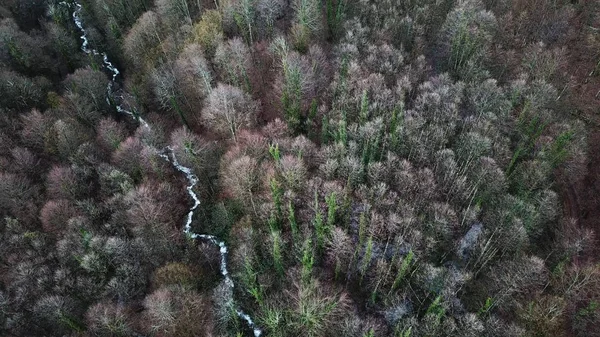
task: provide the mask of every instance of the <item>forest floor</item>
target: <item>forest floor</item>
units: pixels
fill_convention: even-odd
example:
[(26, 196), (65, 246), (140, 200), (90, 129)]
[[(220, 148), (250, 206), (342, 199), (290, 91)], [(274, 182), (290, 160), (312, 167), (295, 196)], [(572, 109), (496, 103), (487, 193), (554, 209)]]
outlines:
[[(582, 177), (575, 179), (568, 177), (566, 173), (561, 173), (558, 179), (564, 208), (565, 215), (575, 219), (580, 227), (591, 229), (596, 233), (600, 233), (600, 74), (596, 68), (599, 60), (590, 54), (590, 50), (586, 43), (586, 32), (589, 28), (588, 11), (584, 5), (578, 14), (573, 17), (571, 24), (573, 34), (566, 46), (567, 50), (565, 71), (570, 77), (570, 96), (568, 100), (572, 108), (571, 114), (585, 122), (588, 131), (587, 166)], [(595, 248), (600, 249), (600, 235), (597, 234)], [(592, 259), (598, 259), (596, 252), (593, 253)]]

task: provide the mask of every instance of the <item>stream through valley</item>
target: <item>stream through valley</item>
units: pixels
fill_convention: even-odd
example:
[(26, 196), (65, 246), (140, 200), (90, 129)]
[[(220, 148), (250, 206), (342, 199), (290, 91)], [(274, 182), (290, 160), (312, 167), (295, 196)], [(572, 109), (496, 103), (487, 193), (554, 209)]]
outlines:
[[(194, 174), (190, 168), (184, 166), (179, 163), (172, 148), (168, 147), (162, 150), (157, 150), (160, 156), (170, 163), (175, 169), (185, 175), (188, 182), (187, 192), (193, 203), (188, 212), (183, 230), (186, 235), (195, 240), (204, 240), (219, 247), (220, 255), (220, 272), (223, 277), (223, 281), (230, 291), (229, 293), (233, 294), (234, 283), (229, 274), (227, 263), (228, 247), (226, 243), (211, 235), (193, 233), (191, 226), (195, 211), (200, 204), (200, 200), (194, 190), (195, 187), (198, 182), (198, 177)], [(87, 54), (102, 57), (103, 67), (111, 74), (111, 79), (107, 87), (107, 98), (108, 103), (114, 105), (116, 109), (119, 113), (125, 114), (138, 121), (141, 127), (151, 129), (151, 125), (136, 113), (126, 109), (122, 105), (123, 95), (115, 90), (116, 81), (120, 73), (118, 69), (109, 59), (107, 54), (92, 48), (88, 39), (87, 32), (84, 27), (81, 15), (82, 5), (77, 2), (71, 3), (61, 2), (61, 5), (67, 6), (73, 10), (72, 16), (75, 24), (81, 32), (81, 39), (82, 41), (81, 50)], [(235, 309), (237, 316), (246, 322), (248, 326), (252, 329), (255, 337), (259, 337), (263, 334), (261, 329), (257, 326), (251, 317), (240, 309)]]

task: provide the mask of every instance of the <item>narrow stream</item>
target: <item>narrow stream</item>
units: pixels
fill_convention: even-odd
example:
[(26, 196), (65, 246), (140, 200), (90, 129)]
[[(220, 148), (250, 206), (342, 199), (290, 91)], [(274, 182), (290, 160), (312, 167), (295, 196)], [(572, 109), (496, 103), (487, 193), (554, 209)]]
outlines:
[[(198, 182), (198, 178), (190, 168), (181, 165), (178, 161), (171, 147), (167, 146), (163, 151), (159, 151), (159, 155), (167, 161), (178, 171), (184, 174), (189, 182), (187, 188), (188, 194), (194, 202), (193, 206), (189, 210), (183, 231), (187, 235), (193, 239), (200, 239), (205, 240), (219, 247), (221, 260), (220, 263), (220, 271), (224, 279), (224, 283), (231, 289), (235, 286), (227, 268), (227, 263), (228, 247), (225, 242), (220, 240), (216, 237), (211, 235), (193, 233), (191, 229), (191, 225), (195, 210), (200, 205), (200, 201), (197, 195), (193, 190)], [(83, 22), (81, 18), (82, 5), (76, 2), (70, 4), (64, 1), (59, 4), (72, 8), (75, 5), (72, 16), (75, 24), (81, 32), (81, 39), (82, 41), (81, 50), (87, 54), (102, 56), (104, 67), (111, 73), (112, 77), (107, 87), (107, 100), (109, 104), (113, 103), (119, 113), (123, 113), (138, 121), (140, 125), (148, 129), (151, 129), (150, 125), (142, 118), (137, 114), (122, 107), (122, 103), (123, 96), (115, 93), (113, 89), (120, 71), (109, 59), (105, 52), (101, 52), (89, 47), (89, 41), (87, 37), (87, 33), (83, 26)], [(251, 317), (240, 309), (236, 309), (237, 316), (246, 322), (253, 331), (255, 337), (262, 337), (262, 331), (254, 322)]]

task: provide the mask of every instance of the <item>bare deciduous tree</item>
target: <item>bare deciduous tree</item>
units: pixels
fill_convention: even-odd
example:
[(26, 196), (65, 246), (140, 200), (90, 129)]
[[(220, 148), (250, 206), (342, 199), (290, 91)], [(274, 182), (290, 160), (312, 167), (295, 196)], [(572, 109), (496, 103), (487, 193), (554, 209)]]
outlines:
[(236, 142), (238, 132), (244, 128), (249, 128), (255, 125), (260, 105), (247, 94), (235, 87), (225, 84), (218, 84), (217, 88), (212, 91), (208, 97), (205, 107), (202, 112), (201, 119), (207, 126), (222, 135), (230, 135)]
[(217, 47), (214, 59), (219, 69), (222, 80), (231, 85), (243, 88), (248, 92), (250, 92), (249, 70), (251, 65), (251, 59), (249, 50), (246, 44), (239, 38), (234, 38), (221, 43)]
[(123, 45), (125, 55), (134, 67), (141, 69), (145, 69), (153, 65), (154, 59), (160, 52), (160, 46), (162, 39), (159, 18), (155, 12), (149, 11), (138, 18), (134, 25), (125, 37)]
[(100, 302), (90, 307), (86, 314), (86, 321), (88, 329), (97, 336), (103, 337), (116, 336), (125, 336), (133, 334), (133, 325), (132, 314), (128, 308), (121, 304), (116, 304), (108, 302)]
[(189, 44), (182, 51), (175, 62), (174, 67), (174, 73), (177, 79), (177, 85), (179, 86), (187, 104), (192, 113), (199, 113), (201, 109), (203, 100), (212, 90), (213, 75), (203, 55), (201, 46), (197, 44)]
[(144, 301), (145, 315), (151, 323), (148, 326), (148, 332), (160, 337), (175, 336), (189, 337), (205, 335), (211, 335), (213, 331), (212, 312), (210, 302), (204, 297), (192, 290), (185, 290), (181, 288), (161, 288), (146, 297)]

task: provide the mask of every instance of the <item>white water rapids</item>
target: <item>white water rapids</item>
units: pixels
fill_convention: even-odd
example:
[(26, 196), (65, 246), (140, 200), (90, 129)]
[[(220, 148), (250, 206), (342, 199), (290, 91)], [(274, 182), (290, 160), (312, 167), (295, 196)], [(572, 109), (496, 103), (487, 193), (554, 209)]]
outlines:
[[(191, 225), (195, 210), (200, 205), (200, 201), (197, 195), (193, 190), (198, 182), (197, 177), (190, 168), (181, 165), (178, 161), (172, 148), (168, 146), (163, 151), (159, 151), (159, 155), (167, 161), (178, 171), (182, 173), (186, 176), (188, 182), (187, 191), (194, 203), (187, 215), (185, 225), (183, 230), (185, 234), (189, 236), (193, 239), (203, 239), (219, 247), (221, 260), (220, 263), (220, 271), (224, 279), (224, 283), (228, 288), (233, 289), (234, 283), (227, 268), (227, 260), (228, 248), (225, 242), (220, 240), (216, 237), (211, 235), (193, 233), (191, 230)], [(74, 23), (81, 32), (81, 39), (82, 41), (81, 50), (87, 54), (97, 55), (102, 57), (104, 67), (111, 73), (112, 77), (107, 87), (107, 100), (110, 105), (111, 97), (118, 112), (126, 114), (136, 120), (145, 128), (151, 129), (150, 125), (142, 118), (137, 114), (123, 108), (120, 102), (123, 98), (123, 95), (116, 95), (113, 91), (113, 87), (120, 72), (108, 58), (107, 54), (90, 48), (87, 33), (83, 26), (83, 22), (81, 16), (82, 5), (76, 2), (70, 4), (64, 1), (59, 4), (72, 8), (73, 5), (75, 8), (72, 14)], [(255, 337), (260, 337), (262, 334), (262, 329), (258, 328), (250, 316), (240, 309), (236, 309), (236, 313), (238, 317), (244, 320), (253, 331)]]

